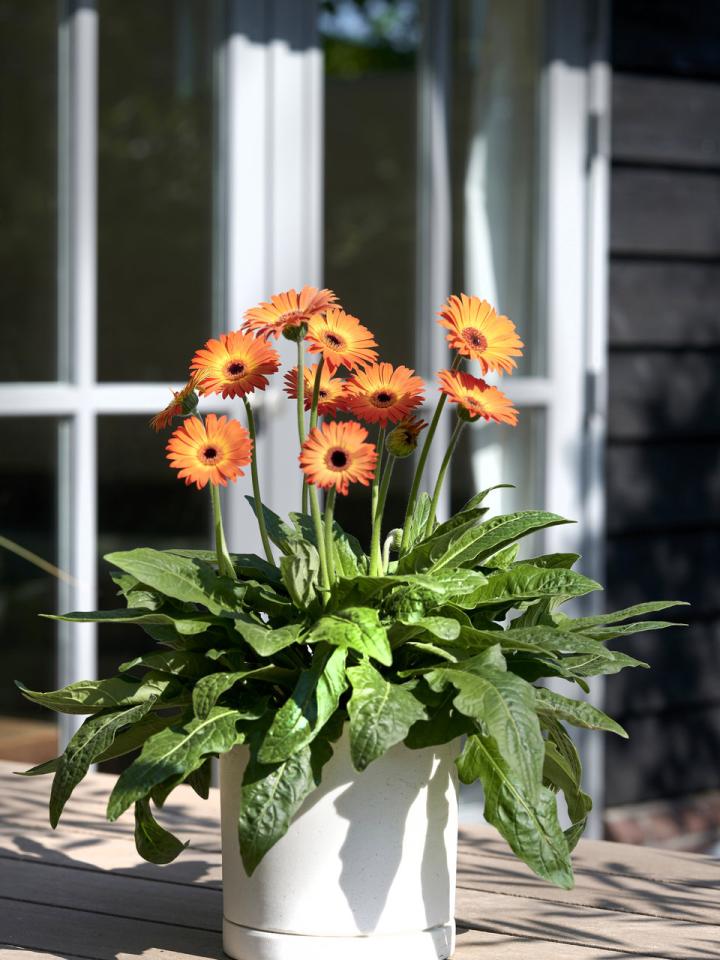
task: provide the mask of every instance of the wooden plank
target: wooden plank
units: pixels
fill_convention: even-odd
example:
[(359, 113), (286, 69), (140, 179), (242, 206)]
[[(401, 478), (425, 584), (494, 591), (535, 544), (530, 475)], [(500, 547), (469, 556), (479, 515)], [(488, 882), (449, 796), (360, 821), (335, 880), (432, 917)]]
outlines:
[(511, 936), (536, 937), (627, 954), (635, 954), (646, 958), (649, 954), (671, 960), (705, 960), (713, 955), (708, 950), (720, 942), (720, 928), (711, 924), (676, 921), (557, 903), (543, 905), (541, 911), (536, 903), (523, 897), (499, 893), (489, 893), (459, 889), (456, 914), (461, 925)]
[(687, 351), (678, 353), (642, 351), (610, 353), (609, 376), (608, 432), (610, 440), (688, 439), (720, 436), (720, 352)]
[(716, 759), (720, 756), (720, 704), (682, 707), (659, 715), (617, 717), (630, 734), (630, 740), (620, 743), (609, 737), (606, 742), (606, 801), (608, 805), (619, 805), (720, 789), (720, 767)]
[(713, 531), (705, 532), (701, 530), (693, 533), (677, 533), (607, 538), (607, 601), (610, 608), (618, 608), (652, 598), (668, 598), (688, 601), (693, 607), (686, 615), (714, 619), (720, 616), (720, 568), (716, 560), (720, 554), (720, 533)]
[(609, 443), (606, 452), (607, 531), (611, 534), (638, 532), (657, 532), (716, 523), (720, 520), (720, 445), (717, 440), (699, 441), (693, 443), (668, 441), (663, 439), (650, 443)]
[[(459, 929), (456, 952), (453, 956), (453, 960), (620, 960), (624, 957), (632, 956), (616, 949), (609, 950), (531, 937), (510, 936), (469, 929)], [(660, 960), (660, 958), (643, 954), (644, 960)]]
[(612, 158), (616, 160), (662, 164), (700, 166), (720, 166), (720, 138), (717, 127), (720, 110), (720, 83), (673, 78), (627, 74), (616, 71), (612, 77)]
[(692, 347), (720, 346), (720, 313), (717, 308), (720, 298), (720, 264), (710, 263), (658, 262), (615, 259), (611, 261), (609, 283), (609, 333), (610, 347), (677, 347), (685, 349)]
[(655, 255), (705, 258), (720, 256), (720, 173), (686, 172), (614, 166), (611, 179), (611, 215), (610, 246), (612, 254)]
[(679, 3), (675, 0), (619, 0), (612, 4), (612, 48), (611, 59), (615, 69), (681, 76), (720, 77), (720, 51), (716, 39), (720, 33), (720, 6), (716, 0), (695, 0), (691, 3)]
[[(688, 708), (694, 705), (720, 703), (720, 693), (717, 679), (720, 674), (720, 619), (707, 622), (691, 622), (689, 627), (644, 634), (611, 643), (611, 647), (622, 650), (650, 664), (651, 670), (624, 671), (610, 679), (606, 688), (606, 710), (612, 715), (645, 713), (654, 714), (670, 709)], [(692, 621), (692, 610), (684, 609), (688, 620)]]

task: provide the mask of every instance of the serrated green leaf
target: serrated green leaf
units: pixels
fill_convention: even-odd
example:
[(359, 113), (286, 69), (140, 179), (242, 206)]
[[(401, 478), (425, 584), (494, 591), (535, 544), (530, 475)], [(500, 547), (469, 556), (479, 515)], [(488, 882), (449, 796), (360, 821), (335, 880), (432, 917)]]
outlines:
[(148, 799), (143, 799), (135, 803), (135, 828), (134, 835), (136, 848), (139, 854), (147, 861), (157, 864), (166, 864), (172, 862), (189, 844), (182, 842), (158, 823), (153, 816)]
[(134, 802), (148, 795), (154, 787), (175, 776), (186, 776), (199, 766), (209, 754), (224, 753), (243, 739), (237, 728), (239, 713), (234, 708), (215, 707), (205, 719), (194, 718), (183, 725), (176, 724), (152, 736), (146, 741), (140, 754), (121, 774), (108, 801), (107, 816), (110, 821), (115, 820)]
[(124, 609), (105, 611), (73, 612), (62, 615), (41, 615), (48, 619), (57, 621), (70, 622), (124, 623), (142, 626), (151, 625), (161, 625), (173, 627), (178, 633), (188, 636), (203, 633), (217, 620), (209, 617), (184, 617), (174, 616), (161, 612), (150, 612), (144, 609)]
[(387, 682), (369, 662), (364, 661), (347, 671), (352, 688), (352, 694), (347, 708), (350, 720), (350, 743), (352, 764), (361, 772), (374, 760), (381, 756), (391, 747), (405, 739), (411, 727), (418, 721), (426, 718), (425, 706), (417, 700), (408, 686)]
[(470, 563), (479, 564), (518, 539), (538, 530), (553, 526), (570, 522), (557, 515), (541, 511), (526, 511), (493, 518), (462, 534), (452, 540), (443, 554), (430, 565), (431, 572), (466, 565)]
[(56, 691), (42, 692), (30, 690), (17, 680), (16, 685), (25, 698), (57, 712), (80, 715), (97, 713), (102, 711), (144, 703), (151, 698), (161, 697), (166, 691), (171, 681), (167, 679), (150, 677), (137, 680), (121, 677), (116, 677), (105, 680), (79, 681)]
[(390, 666), (392, 662), (392, 653), (386, 629), (380, 622), (377, 610), (367, 607), (353, 607), (322, 618), (312, 627), (306, 639), (310, 643), (327, 643), (331, 645), (352, 649), (365, 656), (374, 658), (384, 665)]
[(558, 821), (555, 795), (547, 787), (541, 787), (533, 799), (526, 797), (521, 787), (515, 783), (504, 757), (491, 737), (484, 737), (476, 734), (468, 738), (461, 756), (457, 762), (460, 778), (463, 783), (482, 782), (485, 799), (484, 815), (487, 821), (495, 826), (517, 856), (521, 859), (539, 876), (569, 890), (574, 884), (568, 843)]
[(539, 687), (535, 689), (536, 702), (536, 710), (541, 717), (547, 716), (566, 721), (576, 726), (591, 729), (601, 730), (614, 733), (624, 738), (629, 737), (623, 727), (599, 709), (586, 701), (580, 700), (574, 700), (543, 687)]
[(109, 749), (117, 733), (124, 727), (135, 723), (143, 718), (157, 701), (153, 698), (124, 710), (98, 714), (86, 719), (71, 739), (60, 759), (53, 781), (49, 805), (50, 822), (54, 829), (57, 825), (63, 810), (74, 789), (87, 773), (90, 765)]
[(300, 610), (306, 610), (317, 598), (317, 589), (319, 582), (320, 561), (316, 548), (311, 544), (303, 540), (295, 540), (290, 544), (291, 554), (280, 558), (280, 566), (283, 582), (295, 606)]
[(132, 551), (111, 553), (104, 557), (107, 561), (120, 569), (137, 577), (139, 581), (159, 591), (164, 595), (180, 601), (194, 603), (204, 606), (213, 613), (218, 614), (228, 607), (228, 582), (218, 576), (211, 565), (200, 559), (192, 559), (148, 548), (140, 548)]
[(276, 713), (259, 749), (258, 758), (261, 763), (268, 764), (284, 761), (293, 753), (311, 742), (337, 709), (341, 695), (347, 687), (345, 672), (346, 649), (341, 648), (330, 651), (317, 650), (311, 669), (301, 671), (297, 684), (290, 697)]
[(298, 641), (302, 630), (302, 625), (296, 623), (287, 625), (276, 629), (261, 626), (255, 622), (243, 616), (237, 616), (234, 621), (235, 629), (250, 647), (261, 657), (270, 657)]

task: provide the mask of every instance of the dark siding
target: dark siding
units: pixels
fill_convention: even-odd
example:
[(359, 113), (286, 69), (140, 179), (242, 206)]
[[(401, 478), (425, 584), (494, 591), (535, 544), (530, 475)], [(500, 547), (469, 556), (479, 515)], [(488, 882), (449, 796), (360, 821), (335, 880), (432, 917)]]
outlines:
[(691, 627), (633, 637), (622, 648), (652, 664), (652, 671), (627, 671), (608, 683), (608, 709), (629, 728), (631, 742), (607, 741), (607, 802), (613, 805), (720, 788), (720, 4), (714, 0), (615, 0), (613, 7), (613, 163), (611, 205), (610, 333), (610, 395), (607, 461), (608, 525), (608, 604), (619, 606), (650, 598), (668, 597), (689, 600), (693, 606), (677, 615)]

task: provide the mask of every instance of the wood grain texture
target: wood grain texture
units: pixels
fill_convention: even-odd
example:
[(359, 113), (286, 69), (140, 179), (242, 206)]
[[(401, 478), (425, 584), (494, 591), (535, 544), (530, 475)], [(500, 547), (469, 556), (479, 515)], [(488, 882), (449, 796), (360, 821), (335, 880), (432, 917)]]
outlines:
[(612, 84), (612, 159), (639, 163), (698, 166), (720, 166), (720, 132), (717, 127), (720, 114), (720, 83), (622, 73), (615, 71)]
[(624, 254), (705, 258), (720, 256), (720, 173), (663, 170), (615, 166), (612, 170), (610, 247), (613, 254)]
[[(162, 868), (143, 863), (136, 855), (128, 823), (103, 824), (101, 820), (111, 779), (99, 773), (88, 777), (68, 804), (68, 821), (53, 833), (44, 818), (49, 779), (12, 777), (10, 764), (0, 764), (0, 960), (24, 956), (38, 960), (57, 958), (179, 960), (222, 957), (218, 796), (214, 790), (207, 804), (188, 791), (178, 791), (176, 808), (160, 814), (167, 823), (171, 816), (180, 835), (193, 837), (193, 846), (175, 863)], [(720, 864), (707, 858), (582, 840), (574, 856), (577, 884), (573, 891), (561, 891), (539, 880), (513, 856), (504, 842), (489, 828), (462, 830), (459, 857), (457, 918), (460, 930), (455, 960), (531, 960), (613, 960), (641, 956), (649, 960), (714, 956), (702, 950), (720, 936), (720, 909), (714, 894), (720, 882)]]
[(611, 349), (633, 347), (644, 350), (660, 348), (720, 347), (720, 263), (660, 262), (616, 259), (611, 262), (609, 298), (609, 341)]

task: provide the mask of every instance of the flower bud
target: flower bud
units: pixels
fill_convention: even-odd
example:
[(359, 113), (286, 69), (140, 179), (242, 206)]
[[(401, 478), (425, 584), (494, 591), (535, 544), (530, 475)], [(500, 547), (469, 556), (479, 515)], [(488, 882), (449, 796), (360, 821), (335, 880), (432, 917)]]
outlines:
[(293, 342), (298, 342), (304, 339), (307, 333), (308, 327), (307, 322), (305, 322), (287, 324), (282, 330), (283, 337)]
[(401, 421), (397, 425), (388, 435), (385, 440), (385, 447), (390, 454), (397, 458), (405, 458), (412, 455), (418, 446), (419, 433), (429, 425), (425, 422), (415, 417), (409, 417)]

